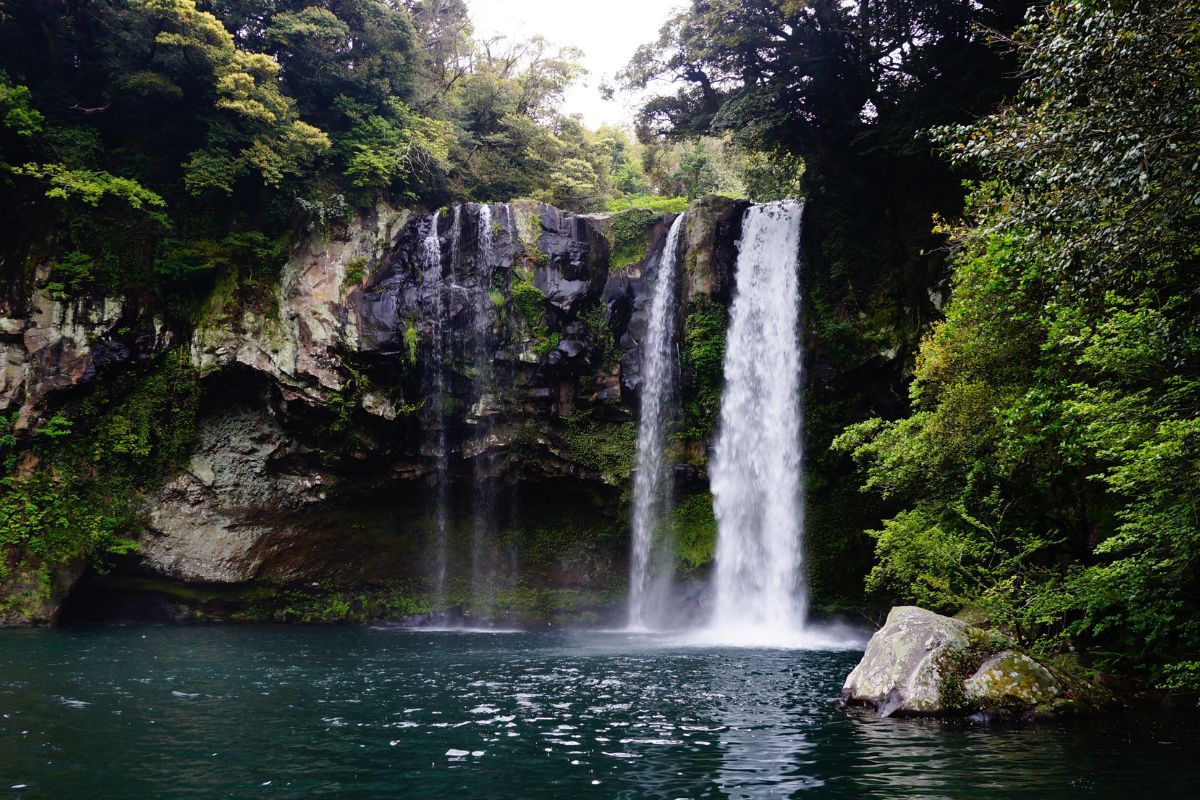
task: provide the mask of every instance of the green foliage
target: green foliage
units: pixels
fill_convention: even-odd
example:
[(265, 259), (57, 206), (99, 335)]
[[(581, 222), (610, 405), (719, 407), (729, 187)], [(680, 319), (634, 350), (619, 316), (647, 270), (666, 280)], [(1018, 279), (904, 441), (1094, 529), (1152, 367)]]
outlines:
[(606, 308), (602, 302), (597, 304), (581, 312), (579, 318), (588, 328), (593, 345), (593, 364), (604, 372), (611, 372), (616, 366), (619, 353), (616, 344), (611, 326), (608, 322)]
[(523, 322), (530, 338), (533, 342), (534, 351), (544, 357), (559, 344), (559, 333), (551, 332), (546, 320), (547, 306), (544, 294), (532, 283), (532, 273), (524, 275), (516, 275), (511, 287), (511, 295), (515, 312)]
[(537, 342), (534, 346), (534, 352), (540, 357), (545, 358), (558, 347), (561, 341), (561, 335), (557, 332), (551, 332), (544, 339)]
[(577, 410), (568, 417), (565, 435), (571, 459), (582, 466), (599, 474), (604, 482), (613, 486), (628, 487), (636, 459), (637, 424), (633, 422), (613, 423), (599, 421), (586, 412)]
[(346, 286), (356, 286), (362, 283), (366, 276), (368, 271), (368, 260), (364, 257), (359, 256), (351, 259), (347, 262), (344, 282)]
[(983, 664), (989, 657), (1005, 649), (1006, 643), (1001, 640), (994, 640), (976, 629), (967, 629), (968, 642), (964, 648), (949, 646), (942, 651), (937, 664), (937, 672), (940, 677), (938, 685), (938, 705), (950, 714), (965, 715), (979, 710), (977, 702), (966, 696), (965, 683)]
[(20, 137), (28, 138), (42, 132), (45, 117), (33, 107), (29, 87), (12, 84), (6, 73), (0, 70), (0, 111), (3, 115), (0, 119), (0, 124)]
[(95, 262), (92, 257), (76, 250), (66, 253), (55, 260), (51, 272), (51, 277), (63, 286), (68, 293), (73, 295), (81, 292), (90, 284), (94, 277)]
[(345, 173), (355, 188), (371, 190), (374, 194), (385, 196), (390, 193), (409, 201), (418, 199), (418, 189), (447, 170), (449, 153), (449, 130), (445, 124), (418, 116), (400, 100), (390, 99), (386, 107), (386, 114), (372, 114), (358, 122), (338, 140), (336, 146), (346, 163)]
[(287, 255), (289, 240), (285, 234), (273, 239), (260, 232), (230, 233), (219, 241), (204, 239), (169, 239), (164, 242), (155, 264), (157, 282), (164, 287), (179, 287), (185, 291), (194, 285), (211, 286), (211, 290), (201, 306), (198, 322), (202, 324), (219, 320), (230, 321), (247, 308), (269, 316), (277, 312), (275, 290), (280, 272)]
[(878, 564), (871, 585), (932, 606), (981, 605), (1037, 649), (1056, 649), (1071, 640), (1111, 670), (1145, 670), (1164, 684), (1187, 674), (1200, 643), (1196, 599), (1200, 594), (1200, 524), (1195, 512), (1200, 473), (1200, 427), (1194, 398), (1200, 394), (1200, 336), (1193, 278), (1198, 268), (1200, 115), (1200, 8), (1193, 3), (1167, 11), (1062, 0), (1037, 13), (1016, 39), (1030, 77), (1017, 105), (968, 128), (942, 131), (953, 157), (980, 165), (991, 179), (975, 186), (969, 206), (975, 225), (959, 232), (957, 272), (946, 319), (922, 344), (911, 393), (915, 412), (897, 421), (872, 420), (849, 429), (837, 443), (867, 465), (867, 485), (904, 506), (876, 535)]
[(608, 212), (620, 212), (638, 209), (649, 211), (659, 215), (669, 213), (681, 213), (687, 210), (690, 201), (685, 197), (669, 197), (656, 195), (638, 194), (618, 196), (607, 201), (604, 210)]
[(307, 227), (309, 231), (322, 235), (329, 235), (336, 224), (349, 222), (353, 217), (353, 210), (342, 193), (326, 193), (318, 191), (307, 197), (297, 197), (294, 202), (307, 219)]
[(1165, 690), (1195, 692), (1200, 691), (1200, 661), (1185, 661), (1165, 666), (1158, 687)]
[(155, 30), (153, 63), (166, 81), (183, 79), (180, 70), (209, 72), (205, 101), (210, 107), (202, 117), (208, 125), (207, 145), (192, 152), (186, 160), (184, 182), (188, 190), (195, 194), (214, 189), (232, 194), (235, 181), (248, 172), (256, 175), (268, 186), (278, 186), (286, 176), (300, 174), (331, 141), (325, 133), (297, 118), (292, 98), (283, 93), (278, 85), (279, 64), (265, 54), (249, 52), (238, 47), (233, 36), (218, 17), (197, 9), (194, 0), (128, 0), (134, 17)]
[[(199, 394), (198, 381), (182, 349), (165, 355), (157, 366), (144, 376), (128, 375), (55, 415), (35, 433), (38, 462), (32, 469), (17, 471), (13, 456), (17, 441), (11, 432), (17, 416), (6, 417), (0, 445), (8, 454), (0, 484), (0, 548), (13, 563), (26, 563), (30, 558), (50, 567), (80, 556), (99, 561), (131, 551), (137, 522), (134, 506), (137, 491), (162, 478), (186, 462), (191, 450)], [(4, 574), (6, 559), (0, 559), (0, 577)]]
[(649, 254), (651, 233), (662, 220), (662, 216), (648, 209), (632, 208), (616, 214), (610, 220), (611, 231), (610, 270), (620, 270), (644, 261)]
[(676, 552), (681, 567), (685, 569), (695, 569), (712, 564), (716, 553), (717, 525), (713, 510), (713, 499), (711, 493), (703, 492), (690, 495), (679, 500), (672, 511), (671, 523)]
[(364, 373), (351, 367), (346, 367), (349, 375), (339, 390), (330, 394), (324, 404), (326, 410), (332, 414), (332, 419), (318, 430), (318, 438), (324, 442), (327, 450), (336, 455), (344, 453), (354, 445), (348, 436), (352, 431), (355, 416), (362, 406), (365, 395), (372, 389), (371, 381)]
[[(124, 201), (133, 209), (140, 210), (146, 207), (164, 207), (166, 202), (159, 195), (143, 187), (135, 180), (114, 176), (106, 172), (68, 168), (62, 164), (40, 164), (28, 163), (13, 170), (15, 174), (42, 180), (51, 187), (46, 191), (46, 197), (64, 200), (76, 199), (85, 204), (94, 207), (99, 205), (102, 200), (109, 197)], [(165, 217), (156, 217), (165, 222)]]
[(705, 304), (688, 314), (684, 321), (684, 335), (681, 350), (682, 395), (685, 399), (682, 411), (682, 422), (678, 435), (683, 438), (707, 440), (714, 430), (719, 412), (724, 373), (725, 342), (728, 323), (727, 313), (723, 305)]
[(407, 351), (409, 363), (415, 365), (418, 359), (419, 347), (419, 332), (414, 322), (410, 320), (407, 325), (404, 332), (404, 340)]

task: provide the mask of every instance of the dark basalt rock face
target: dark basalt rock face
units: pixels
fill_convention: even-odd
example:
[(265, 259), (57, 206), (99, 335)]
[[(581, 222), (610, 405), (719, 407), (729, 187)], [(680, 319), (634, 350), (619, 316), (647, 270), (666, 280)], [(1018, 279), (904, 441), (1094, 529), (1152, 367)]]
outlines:
[[(619, 602), (626, 571), (628, 483), (634, 455), (640, 356), (651, 287), (672, 215), (651, 219), (638, 242), (618, 241), (609, 215), (572, 215), (545, 204), (522, 200), (509, 204), (466, 204), (430, 215), (379, 205), (332, 235), (301, 241), (282, 270), (269, 315), (214, 292), (189, 338), (122, 299), (61, 301), (37, 294), (30, 313), (0, 320), (0, 409), (19, 407), (31, 426), (48, 413), (47, 397), (95, 381), (99, 366), (114, 371), (186, 341), (205, 388), (191, 461), (141, 500), (146, 523), (139, 549), (103, 575), (88, 573), (67, 610), (77, 620), (133, 615), (159, 619), (230, 618), (318, 619), (429, 613), (412, 600), (427, 594), (433, 552), (444, 546), (452, 603), (465, 603), (453, 583), (482, 568), (496, 575), (519, 575), (495, 614), (551, 620), (568, 607), (594, 614)], [(744, 203), (711, 197), (692, 206), (684, 240), (678, 301), (686, 307), (728, 302)], [(616, 269), (611, 254), (619, 246), (640, 256)], [(702, 469), (689, 467), (689, 480), (704, 482)], [(437, 545), (437, 525), (445, 527), (446, 545)], [(704, 441), (680, 445), (703, 454)]]

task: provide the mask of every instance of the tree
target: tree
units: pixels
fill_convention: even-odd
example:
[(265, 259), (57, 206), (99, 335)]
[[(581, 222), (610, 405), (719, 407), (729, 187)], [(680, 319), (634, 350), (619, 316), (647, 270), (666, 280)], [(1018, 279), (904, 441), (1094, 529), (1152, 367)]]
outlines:
[(1053, 650), (1068, 641), (1100, 651), (1107, 667), (1145, 672), (1165, 686), (1197, 685), (1200, 644), (1200, 496), (1200, 314), (1196, 278), (1200, 273), (1200, 5), (1058, 0), (1040, 12), (1012, 39), (1029, 77), (1018, 103), (971, 125), (941, 130), (951, 157), (983, 170), (987, 177), (970, 195), (971, 227), (959, 228), (954, 291), (945, 320), (922, 345), (913, 390), (914, 414), (895, 422), (873, 420), (850, 429), (839, 442), (867, 467), (867, 486), (902, 500), (904, 510), (877, 531), (877, 587), (940, 606), (984, 604), (1034, 645)]

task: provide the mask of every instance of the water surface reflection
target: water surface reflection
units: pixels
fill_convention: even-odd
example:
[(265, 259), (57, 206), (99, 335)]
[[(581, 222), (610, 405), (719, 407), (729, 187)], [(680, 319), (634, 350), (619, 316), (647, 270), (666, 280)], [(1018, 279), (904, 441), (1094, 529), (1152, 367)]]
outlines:
[(1152, 790), (1156, 799), (1196, 797), (1198, 729), (1194, 718), (987, 730), (872, 717), (843, 711), (832, 702), (857, 653), (711, 649), (625, 635), (418, 633), (397, 630), (230, 627), (182, 628), (133, 627), (70, 631), (0, 631), (0, 795), (54, 798), (340, 797), (471, 798), (900, 798), (1126, 797)]

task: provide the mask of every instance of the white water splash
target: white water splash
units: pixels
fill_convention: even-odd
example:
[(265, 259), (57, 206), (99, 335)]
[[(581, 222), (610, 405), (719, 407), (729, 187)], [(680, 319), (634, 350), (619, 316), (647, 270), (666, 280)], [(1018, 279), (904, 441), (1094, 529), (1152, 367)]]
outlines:
[(697, 639), (714, 644), (758, 646), (827, 646), (823, 636), (805, 632), (806, 594), (802, 578), (803, 494), (799, 263), (802, 204), (793, 201), (752, 206), (745, 214), (736, 270), (736, 295), (732, 306), (724, 368), (726, 385), (722, 398), (719, 436), (710, 470), (718, 532), (716, 563), (715, 607), (711, 624)]
[(676, 293), (677, 253), (685, 215), (680, 213), (671, 225), (660, 260), (651, 300), (646, 336), (641, 345), (641, 390), (637, 456), (634, 483), (633, 539), (632, 543), (628, 626), (633, 630), (644, 629), (657, 622), (653, 599), (653, 536), (668, 510), (669, 476), (663, 453), (666, 427), (675, 380), (675, 348), (674, 337), (677, 309)]

